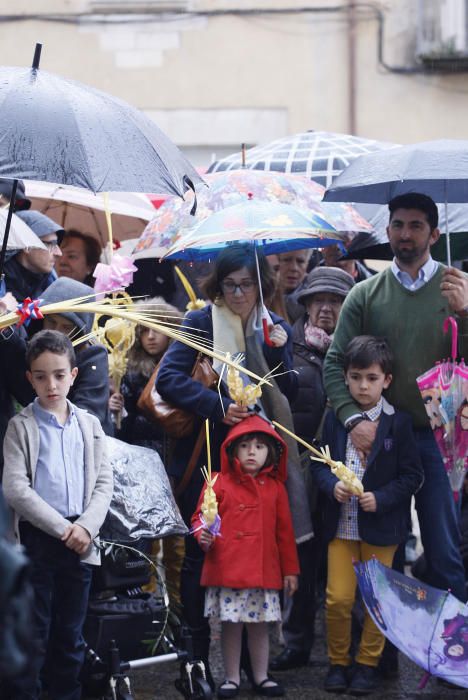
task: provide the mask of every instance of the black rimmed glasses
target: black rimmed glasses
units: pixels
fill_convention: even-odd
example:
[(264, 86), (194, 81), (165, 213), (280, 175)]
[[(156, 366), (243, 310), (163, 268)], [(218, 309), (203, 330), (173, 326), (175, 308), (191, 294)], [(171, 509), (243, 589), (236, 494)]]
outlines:
[(50, 253), (56, 250), (59, 246), (58, 240), (52, 241), (46, 241), (42, 240), (43, 245), (45, 246)]
[(255, 280), (244, 280), (238, 284), (230, 280), (226, 280), (221, 283), (221, 288), (225, 294), (234, 294), (238, 288), (242, 294), (247, 294), (251, 292), (257, 287)]

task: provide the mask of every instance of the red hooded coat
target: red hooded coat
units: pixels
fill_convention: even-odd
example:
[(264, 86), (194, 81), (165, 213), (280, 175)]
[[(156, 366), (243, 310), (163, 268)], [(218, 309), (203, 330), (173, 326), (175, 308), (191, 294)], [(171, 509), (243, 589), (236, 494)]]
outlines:
[[(214, 486), (218, 504), (218, 511), (221, 518), (221, 537), (217, 537), (205, 557), (201, 581), (202, 586), (226, 587), (243, 589), (247, 588), (282, 589), (284, 576), (298, 574), (299, 566), (288, 498), (284, 483), (287, 473), (287, 447), (283, 440), (268, 422), (256, 415), (246, 419), (231, 429), (221, 448), (221, 471)], [(238, 459), (233, 459), (231, 466), (227, 451), (228, 446), (238, 438), (251, 432), (261, 432), (270, 435), (281, 445), (282, 450), (277, 470), (272, 465), (263, 468), (256, 478), (242, 472)], [(199, 519), (204, 489), (191, 523), (196, 528), (201, 524)], [(201, 529), (194, 534), (198, 540), (201, 534)]]

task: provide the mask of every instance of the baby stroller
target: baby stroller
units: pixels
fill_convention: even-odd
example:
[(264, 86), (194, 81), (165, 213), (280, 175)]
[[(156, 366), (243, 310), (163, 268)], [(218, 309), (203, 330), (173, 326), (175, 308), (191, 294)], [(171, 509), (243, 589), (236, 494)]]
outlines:
[[(107, 438), (108, 450), (114, 473), (114, 495), (106, 522), (101, 530), (101, 566), (94, 570), (89, 606), (83, 633), (87, 648), (82, 680), (84, 691), (88, 696), (112, 700), (134, 700), (129, 675), (131, 671), (164, 663), (178, 663), (180, 673), (175, 685), (185, 698), (193, 700), (210, 700), (213, 692), (206, 680), (204, 663), (193, 660), (190, 637), (177, 620), (175, 625), (169, 625), (171, 614), (165, 582), (158, 569), (148, 556), (153, 539), (187, 532), (174, 500), (164, 467), (157, 453), (147, 448), (127, 444), (113, 438)], [(154, 574), (156, 581), (154, 593), (143, 591)]]
[[(133, 700), (129, 673), (133, 670), (171, 662), (179, 662), (179, 678), (174, 683), (183, 696), (191, 700), (209, 700), (212, 696), (212, 691), (206, 680), (204, 664), (192, 659), (190, 637), (184, 629), (168, 629), (169, 601), (163, 580), (158, 576), (155, 593), (143, 592), (142, 587), (149, 584), (153, 569), (144, 552), (137, 550), (146, 548), (144, 541), (131, 548), (117, 543), (107, 547), (102, 557), (102, 564), (93, 577), (92, 589), (84, 631), (87, 648), (82, 680), (84, 689), (88, 696), (117, 700)], [(157, 653), (162, 645), (166, 653)]]

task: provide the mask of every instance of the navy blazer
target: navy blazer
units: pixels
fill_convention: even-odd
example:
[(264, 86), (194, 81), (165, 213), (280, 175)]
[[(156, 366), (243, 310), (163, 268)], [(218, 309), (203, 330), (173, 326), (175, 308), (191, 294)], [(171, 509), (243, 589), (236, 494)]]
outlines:
[[(200, 383), (192, 380), (191, 374), (198, 352), (178, 340), (171, 344), (160, 365), (156, 385), (157, 390), (164, 399), (177, 407), (187, 410), (202, 419), (210, 418), (216, 425), (213, 437), (213, 454), (219, 454), (219, 448), (228, 431), (228, 426), (222, 423), (227, 408), (233, 401), (221, 387), (223, 409), (218, 392), (205, 387)], [(288, 342), (282, 347), (276, 348), (263, 345), (263, 354), (270, 369), (278, 368), (275, 372), (284, 372), (293, 368), (293, 361), (291, 327), (276, 314), (269, 312), (274, 324), (280, 324), (288, 333)], [(188, 313), (185, 317), (182, 326), (187, 331), (197, 336), (201, 344), (213, 340), (213, 329), (211, 307), (207, 305), (204, 309)], [(172, 462), (167, 472), (173, 476), (181, 476), (184, 472), (199, 431), (199, 426), (193, 435), (177, 442)], [(291, 402), (297, 390), (297, 375), (293, 372), (289, 372), (276, 379), (279, 389)]]
[[(424, 480), (423, 470), (409, 414), (397, 411), (384, 400), (384, 407), (380, 418), (375, 440), (367, 461), (367, 466), (362, 480), (365, 492), (373, 492), (377, 503), (377, 512), (366, 512), (358, 507), (358, 528), (360, 537), (364, 542), (378, 546), (397, 545), (406, 539), (409, 521), (408, 517), (411, 497), (421, 486)], [(334, 487), (338, 480), (327, 465), (312, 461), (312, 474), (319, 487), (327, 496), (322, 514), (323, 533), (327, 543), (335, 538), (340, 514), (340, 504), (334, 497)], [(326, 416), (322, 437), (322, 445), (329, 445), (333, 460), (345, 463), (347, 435), (345, 428), (331, 410)]]

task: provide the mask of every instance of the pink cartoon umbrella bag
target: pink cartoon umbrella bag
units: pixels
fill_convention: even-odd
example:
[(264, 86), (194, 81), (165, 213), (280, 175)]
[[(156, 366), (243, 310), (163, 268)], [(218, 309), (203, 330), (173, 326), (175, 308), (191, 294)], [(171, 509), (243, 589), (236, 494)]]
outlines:
[(452, 345), (451, 360), (438, 362), (435, 366), (416, 379), (423, 400), (438, 447), (442, 456), (452, 489), (456, 500), (463, 483), (468, 466), (468, 367), (463, 360), (456, 362), (457, 352), (458, 328), (454, 317), (448, 317), (444, 323), (444, 333), (448, 332), (449, 325), (452, 329)]

